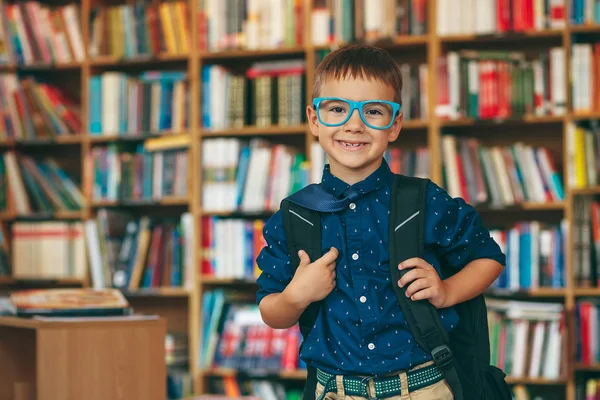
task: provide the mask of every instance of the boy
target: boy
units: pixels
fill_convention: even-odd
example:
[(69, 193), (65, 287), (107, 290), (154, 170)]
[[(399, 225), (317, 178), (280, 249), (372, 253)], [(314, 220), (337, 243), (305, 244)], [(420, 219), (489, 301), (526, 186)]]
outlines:
[[(453, 399), (452, 392), (443, 378), (436, 371), (430, 355), (416, 344), (397, 302), (392, 285), (407, 287), (406, 294), (413, 300), (426, 299), (439, 310), (444, 327), (450, 332), (459, 320), (452, 306), (481, 294), (502, 272), (505, 259), (499, 247), (490, 237), (474, 209), (459, 198), (454, 199), (433, 182), (428, 183), (424, 238), (425, 242), (424, 259), (416, 258), (403, 261), (400, 265), (389, 265), (388, 226), (392, 173), (383, 157), (389, 143), (398, 137), (403, 122), (400, 110), (402, 79), (398, 66), (384, 50), (364, 45), (351, 45), (329, 54), (316, 69), (313, 90), (313, 104), (306, 109), (311, 131), (328, 155), (329, 164), (325, 166), (321, 184), (326, 191), (340, 199), (350, 186), (359, 195), (343, 211), (322, 214), (323, 249), (331, 249), (317, 260), (310, 260), (305, 252), (299, 252), (300, 264), (294, 274), (287, 251), (281, 210), (269, 219), (263, 231), (267, 244), (256, 259), (263, 273), (258, 279), (257, 302), (266, 325), (279, 329), (292, 327), (309, 304), (323, 299), (323, 306), (309, 336), (304, 342), (300, 356), (305, 363), (316, 368), (320, 375), (336, 382), (333, 390), (323, 390), (328, 383), (320, 379), (315, 394), (317, 399), (359, 399), (371, 397), (371, 392), (362, 397), (345, 395), (343, 376), (365, 377), (398, 375), (404, 389), (411, 371), (427, 368), (429, 376), (436, 377), (427, 386), (411, 392), (407, 390), (389, 399)], [(438, 275), (442, 263), (462, 270), (444, 280)], [(391, 282), (389, 268), (410, 269), (399, 282)]]

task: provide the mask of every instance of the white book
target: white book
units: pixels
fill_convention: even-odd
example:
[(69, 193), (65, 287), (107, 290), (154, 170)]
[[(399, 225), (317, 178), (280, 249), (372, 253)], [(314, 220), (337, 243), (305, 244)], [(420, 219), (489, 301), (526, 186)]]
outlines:
[(455, 119), (459, 118), (460, 96), (461, 87), (460, 74), (460, 58), (457, 52), (453, 51), (449, 51), (447, 55), (448, 77), (448, 87), (450, 110), (450, 119)]
[(454, 198), (458, 197), (462, 197), (462, 194), (458, 178), (459, 170), (456, 161), (456, 137), (449, 135), (443, 135), (442, 140), (443, 163), (446, 170), (446, 174), (448, 185), (448, 192), (450, 196)]
[(4, 153), (4, 159), (6, 174), (8, 182), (8, 187), (12, 193), (13, 204), (17, 215), (25, 215), (31, 213), (31, 207), (20, 171), (15, 153), (12, 151)]
[(107, 287), (107, 282), (104, 282), (103, 268), (102, 255), (100, 251), (98, 234), (97, 223), (95, 219), (89, 219), (84, 222), (88, 257), (90, 268), (92, 288), (97, 289), (102, 289)]
[(265, 206), (265, 196), (266, 186), (269, 178), (269, 168), (271, 156), (271, 148), (267, 145), (258, 141), (251, 143), (251, 153), (249, 167), (246, 181), (251, 184), (245, 185), (243, 198), (241, 208), (243, 212), (260, 212), (264, 210)]
[(107, 72), (102, 74), (101, 78), (102, 102), (102, 113), (101, 118), (103, 135), (108, 136), (117, 136), (119, 131), (119, 117), (120, 113), (119, 90), (121, 75), (121, 73), (115, 72)]
[(546, 327), (546, 321), (537, 321), (534, 325), (532, 335), (533, 333), (533, 340), (531, 348), (531, 359), (529, 365), (528, 377), (532, 378), (538, 378), (540, 375), (542, 354), (544, 342)]
[(65, 20), (70, 42), (72, 46), (75, 59), (80, 62), (83, 62), (85, 55), (84, 47), (82, 38), (81, 33), (81, 29), (79, 23), (79, 11), (78, 7), (74, 4), (70, 4), (63, 8), (63, 15)]
[(320, 46), (325, 45), (329, 43), (329, 27), (330, 11), (326, 8), (319, 8), (317, 9), (313, 9), (311, 17), (311, 38), (313, 46)]
[(506, 206), (515, 204), (515, 200), (512, 188), (509, 181), (508, 172), (502, 156), (501, 149), (495, 146), (490, 149), (490, 154), (494, 171), (499, 183), (501, 188), (500, 193), (502, 197), (502, 203)]
[(516, 291), (520, 289), (520, 271), (519, 267), (520, 265), (520, 233), (519, 229), (515, 227), (509, 230), (509, 242), (508, 246), (510, 250), (510, 272), (509, 276), (510, 276), (509, 288)]
[(523, 377), (525, 373), (525, 358), (527, 355), (527, 351), (528, 333), (530, 321), (523, 319), (514, 319), (513, 324), (514, 330), (512, 362), (512, 369), (510, 372), (510, 376), (515, 377)]
[(548, 335), (546, 339), (547, 341), (544, 357), (544, 361), (542, 375), (545, 378), (551, 380), (559, 379), (562, 357), (562, 334), (559, 320), (552, 320), (548, 326)]
[(566, 91), (565, 60), (565, 52), (563, 47), (555, 47), (550, 50), (550, 61), (551, 65), (550, 69), (551, 73), (551, 84), (553, 96), (552, 107), (552, 115), (564, 115), (566, 112)]
[(451, 2), (453, 0), (437, 0), (436, 25), (437, 32), (439, 36), (445, 36), (449, 35), (450, 30), (449, 25), (449, 13)]
[(538, 59), (532, 61), (532, 65), (534, 82), (534, 93), (535, 97), (541, 99), (541, 101), (539, 104), (535, 104), (535, 109), (534, 111), (536, 116), (542, 116), (546, 114), (545, 93), (545, 84), (544, 80), (543, 67), (540, 60)]
[(420, 118), (424, 120), (428, 120), (428, 111), (429, 107), (428, 100), (428, 92), (429, 84), (428, 65), (424, 63), (419, 65), (419, 79), (420, 101)]

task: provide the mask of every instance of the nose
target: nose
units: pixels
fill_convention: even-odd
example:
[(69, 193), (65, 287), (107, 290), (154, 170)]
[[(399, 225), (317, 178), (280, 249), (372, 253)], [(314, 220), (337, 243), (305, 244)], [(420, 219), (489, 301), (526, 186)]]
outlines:
[(364, 124), (360, 116), (360, 110), (358, 109), (354, 109), (351, 114), (349, 119), (346, 121), (345, 126), (344, 125), (346, 131), (353, 132), (360, 132), (365, 129), (364, 128)]

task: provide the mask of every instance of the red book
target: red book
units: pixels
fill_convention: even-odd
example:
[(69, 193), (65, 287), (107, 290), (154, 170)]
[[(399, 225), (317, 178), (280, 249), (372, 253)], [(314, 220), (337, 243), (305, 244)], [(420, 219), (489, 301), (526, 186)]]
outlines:
[(496, 24), (496, 31), (499, 33), (507, 33), (510, 29), (510, 0), (497, 0), (496, 2), (497, 10), (496, 15), (497, 19)]

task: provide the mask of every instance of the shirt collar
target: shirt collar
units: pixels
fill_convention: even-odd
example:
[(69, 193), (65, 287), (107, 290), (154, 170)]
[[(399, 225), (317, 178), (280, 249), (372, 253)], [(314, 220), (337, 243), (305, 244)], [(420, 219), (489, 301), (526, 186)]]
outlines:
[[(361, 194), (365, 194), (383, 187), (389, 185), (394, 175), (390, 169), (388, 164), (384, 158), (379, 168), (366, 178), (352, 185), (352, 188)], [(323, 171), (321, 185), (330, 193), (337, 197), (341, 197), (342, 194), (350, 185), (332, 174), (330, 170), (330, 165), (326, 164)]]

